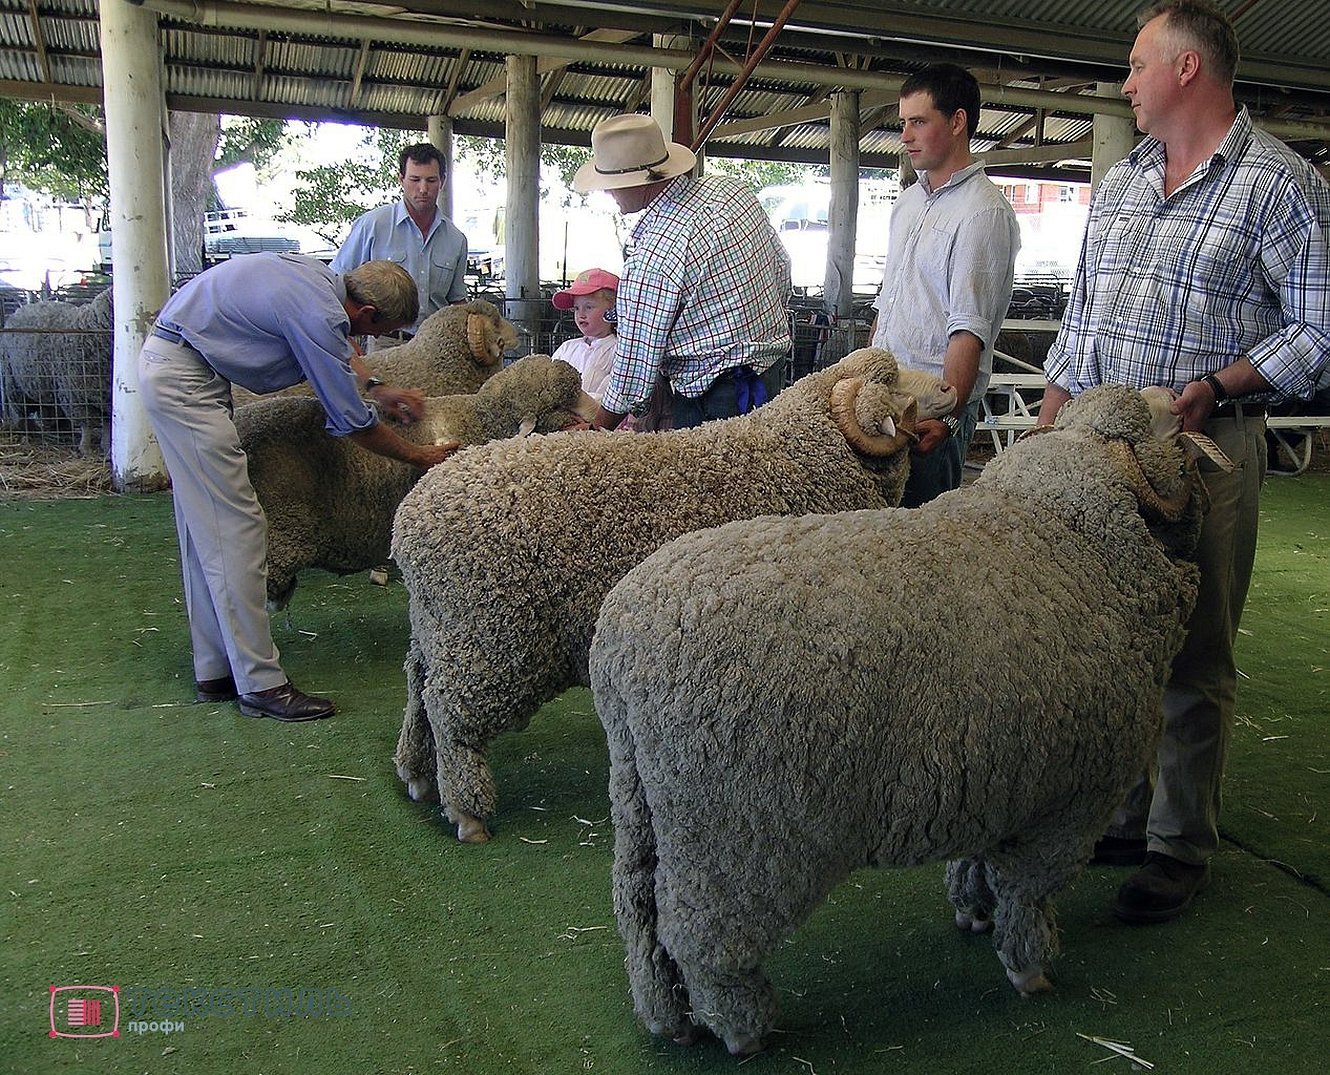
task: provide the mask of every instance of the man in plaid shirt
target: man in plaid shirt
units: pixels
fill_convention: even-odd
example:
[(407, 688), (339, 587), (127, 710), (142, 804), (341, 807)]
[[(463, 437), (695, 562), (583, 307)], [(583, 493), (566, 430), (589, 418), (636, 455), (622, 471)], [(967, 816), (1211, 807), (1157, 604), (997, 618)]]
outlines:
[(1164, 0), (1143, 13), (1123, 89), (1146, 138), (1105, 176), (1094, 196), (1076, 278), (1061, 330), (1044, 366), (1048, 382), (1039, 420), (1047, 424), (1071, 396), (1100, 383), (1167, 386), (1178, 394), (1172, 408), (1187, 431), (1204, 430), (1237, 465), (1233, 474), (1205, 474), (1211, 502), (1196, 555), (1202, 578), (1198, 602), (1164, 694), (1164, 727), (1153, 790), (1148, 780), (1132, 791), (1096, 850), (1097, 861), (1142, 866), (1119, 890), (1112, 909), (1130, 923), (1164, 922), (1182, 913), (1209, 879), (1209, 860), (1217, 848), (1221, 777), (1233, 718), (1236, 675), (1233, 647), (1254, 561), (1260, 488), (1266, 471), (1265, 401), (1286, 396), (1309, 397), (1330, 352), (1330, 189), (1306, 162), (1253, 124), (1232, 96), (1239, 44), (1229, 19), (1204, 0)]
[(616, 299), (618, 341), (615, 363), (594, 425), (614, 429), (627, 413), (644, 414), (658, 380), (663, 380), (672, 396), (673, 425), (680, 429), (747, 412), (776, 390), (791, 343), (786, 305), (791, 291), (789, 258), (751, 190), (734, 178), (691, 178), (696, 155), (678, 143), (666, 143), (659, 126), (648, 116), (628, 114), (605, 120), (593, 132), (593, 159), (577, 172), (573, 186), (580, 192), (608, 190), (625, 215), (642, 213), (634, 228)]

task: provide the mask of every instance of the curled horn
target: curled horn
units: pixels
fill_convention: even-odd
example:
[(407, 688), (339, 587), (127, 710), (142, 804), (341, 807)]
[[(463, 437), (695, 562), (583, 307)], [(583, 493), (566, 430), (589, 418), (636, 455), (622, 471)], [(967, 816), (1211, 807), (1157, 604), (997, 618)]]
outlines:
[(890, 455), (900, 450), (911, 432), (917, 405), (912, 398), (899, 428), (895, 427), (893, 422), (888, 428), (892, 431), (868, 431), (860, 424), (856, 411), (856, 402), (865, 382), (864, 377), (848, 377), (837, 381), (832, 387), (830, 398), (831, 411), (834, 421), (852, 448), (865, 455), (882, 457)]
[(1233, 473), (1235, 465), (1222, 449), (1207, 435), (1197, 432), (1184, 432), (1179, 435), (1179, 439), (1194, 459), (1203, 455), (1225, 473)]
[(481, 365), (492, 365), (499, 357), (499, 352), (495, 344), (495, 338), (492, 328), (492, 319), (482, 314), (469, 313), (466, 320), (466, 330), (468, 345), (471, 352)]
[(1142, 507), (1167, 522), (1176, 522), (1181, 518), (1191, 499), (1191, 490), (1189, 486), (1183, 486), (1178, 493), (1167, 499), (1161, 497), (1148, 480), (1132, 447), (1122, 440), (1112, 440), (1107, 443), (1108, 452), (1120, 465), (1130, 480), (1138, 500)]

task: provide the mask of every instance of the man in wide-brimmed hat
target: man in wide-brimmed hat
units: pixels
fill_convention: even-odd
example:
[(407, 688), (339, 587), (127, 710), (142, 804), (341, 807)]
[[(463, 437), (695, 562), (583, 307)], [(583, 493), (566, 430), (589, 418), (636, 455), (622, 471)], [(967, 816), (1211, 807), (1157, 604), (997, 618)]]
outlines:
[(592, 133), (593, 158), (576, 173), (573, 186), (580, 192), (607, 190), (625, 215), (639, 213), (622, 273), (616, 306), (619, 340), (615, 365), (594, 424), (613, 429), (628, 412), (643, 414), (659, 377), (667, 383), (677, 429), (743, 413), (762, 402), (777, 389), (790, 348), (787, 305), (791, 289), (789, 259), (751, 189), (737, 179), (690, 176), (697, 156), (685, 146), (666, 141), (658, 124), (646, 115), (625, 114), (602, 121)]

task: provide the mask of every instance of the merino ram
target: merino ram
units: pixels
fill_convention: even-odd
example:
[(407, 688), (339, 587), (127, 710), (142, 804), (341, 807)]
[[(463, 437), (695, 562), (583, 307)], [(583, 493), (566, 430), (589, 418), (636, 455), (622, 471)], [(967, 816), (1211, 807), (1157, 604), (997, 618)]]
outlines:
[[(298, 397), (267, 399), (237, 410), (235, 419), (251, 480), (268, 522), (268, 596), (271, 607), (285, 608), (296, 586), (299, 571), (317, 567), (343, 575), (387, 563), (394, 510), (423, 472), (408, 464), (380, 456), (324, 432), (325, 412), (316, 399)], [(500, 371), (471, 394), (426, 398), (424, 418), (397, 431), (414, 443), (436, 443), (453, 439), (470, 446), (502, 438), (560, 429), (595, 416), (596, 402), (581, 390), (578, 372), (568, 363), (533, 354)]]
[(109, 452), (107, 432), (111, 407), (111, 374), (114, 326), (111, 288), (106, 288), (87, 304), (79, 305), (57, 300), (44, 300), (21, 306), (6, 319), (6, 330), (0, 333), (0, 360), (6, 421), (19, 424), (34, 412), (42, 423), (58, 416), (69, 422), (79, 436), (78, 450), (83, 456)]
[[(501, 370), (503, 354), (517, 343), (517, 331), (492, 304), (483, 300), (474, 301), (445, 307), (430, 315), (413, 338), (399, 345), (382, 349), (365, 356), (363, 360), (370, 373), (398, 387), (418, 389), (428, 397), (474, 393), (488, 378)], [(233, 387), (233, 397), (237, 407), (250, 405), (262, 399), (291, 396), (313, 396), (306, 382), (275, 393), (259, 396), (238, 386)]]
[(1089, 391), (1063, 409), (1054, 430), (1026, 438), (988, 464), (978, 482), (914, 509), (755, 519), (681, 537), (624, 576), (603, 602), (590, 655), (592, 688), (611, 754), (610, 794), (615, 831), (614, 900), (636, 1012), (653, 1033), (688, 1042), (705, 1025), (736, 1054), (759, 1049), (773, 1027), (775, 1004), (761, 963), (853, 869), (948, 860), (949, 895), (961, 928), (996, 927), (995, 945), (1010, 980), (1022, 994), (1048, 988), (1045, 968), (1056, 947), (1051, 898), (1081, 870), (1114, 807), (1152, 754), (1161, 724), (1161, 692), (1195, 600), (1198, 572), (1190, 562), (1204, 508), (1204, 487), (1169, 414), (1161, 419), (1174, 436), (1159, 438), (1141, 392), (1110, 386)]
[(588, 648), (600, 599), (623, 574), (666, 541), (690, 531), (756, 515), (881, 507), (898, 503), (908, 470), (909, 445), (917, 412), (932, 416), (954, 408), (955, 391), (926, 375), (899, 372), (893, 355), (864, 348), (824, 371), (806, 376), (751, 414), (690, 429), (651, 434), (572, 433), (469, 450), (427, 474), (402, 503), (394, 524), (393, 554), (410, 592), (411, 641), (406, 663), (407, 703), (396, 755), (397, 768), (413, 799), (440, 798), (462, 841), (483, 842), (496, 799), (494, 779), (484, 753), (499, 733), (523, 729), (543, 703), (586, 678)]

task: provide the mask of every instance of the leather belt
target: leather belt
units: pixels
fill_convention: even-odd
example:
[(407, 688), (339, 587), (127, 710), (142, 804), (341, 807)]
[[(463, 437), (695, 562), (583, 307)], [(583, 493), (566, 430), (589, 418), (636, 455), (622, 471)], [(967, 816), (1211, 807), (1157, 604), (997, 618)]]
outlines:
[(167, 328), (159, 324), (155, 324), (150, 331), (151, 335), (162, 339), (177, 345), (188, 347), (190, 346), (178, 331)]
[(1268, 407), (1266, 403), (1260, 402), (1239, 403), (1229, 401), (1215, 407), (1211, 415), (1211, 419), (1220, 418), (1231, 418), (1236, 417), (1240, 414), (1246, 417), (1258, 417), (1263, 418), (1267, 417)]

